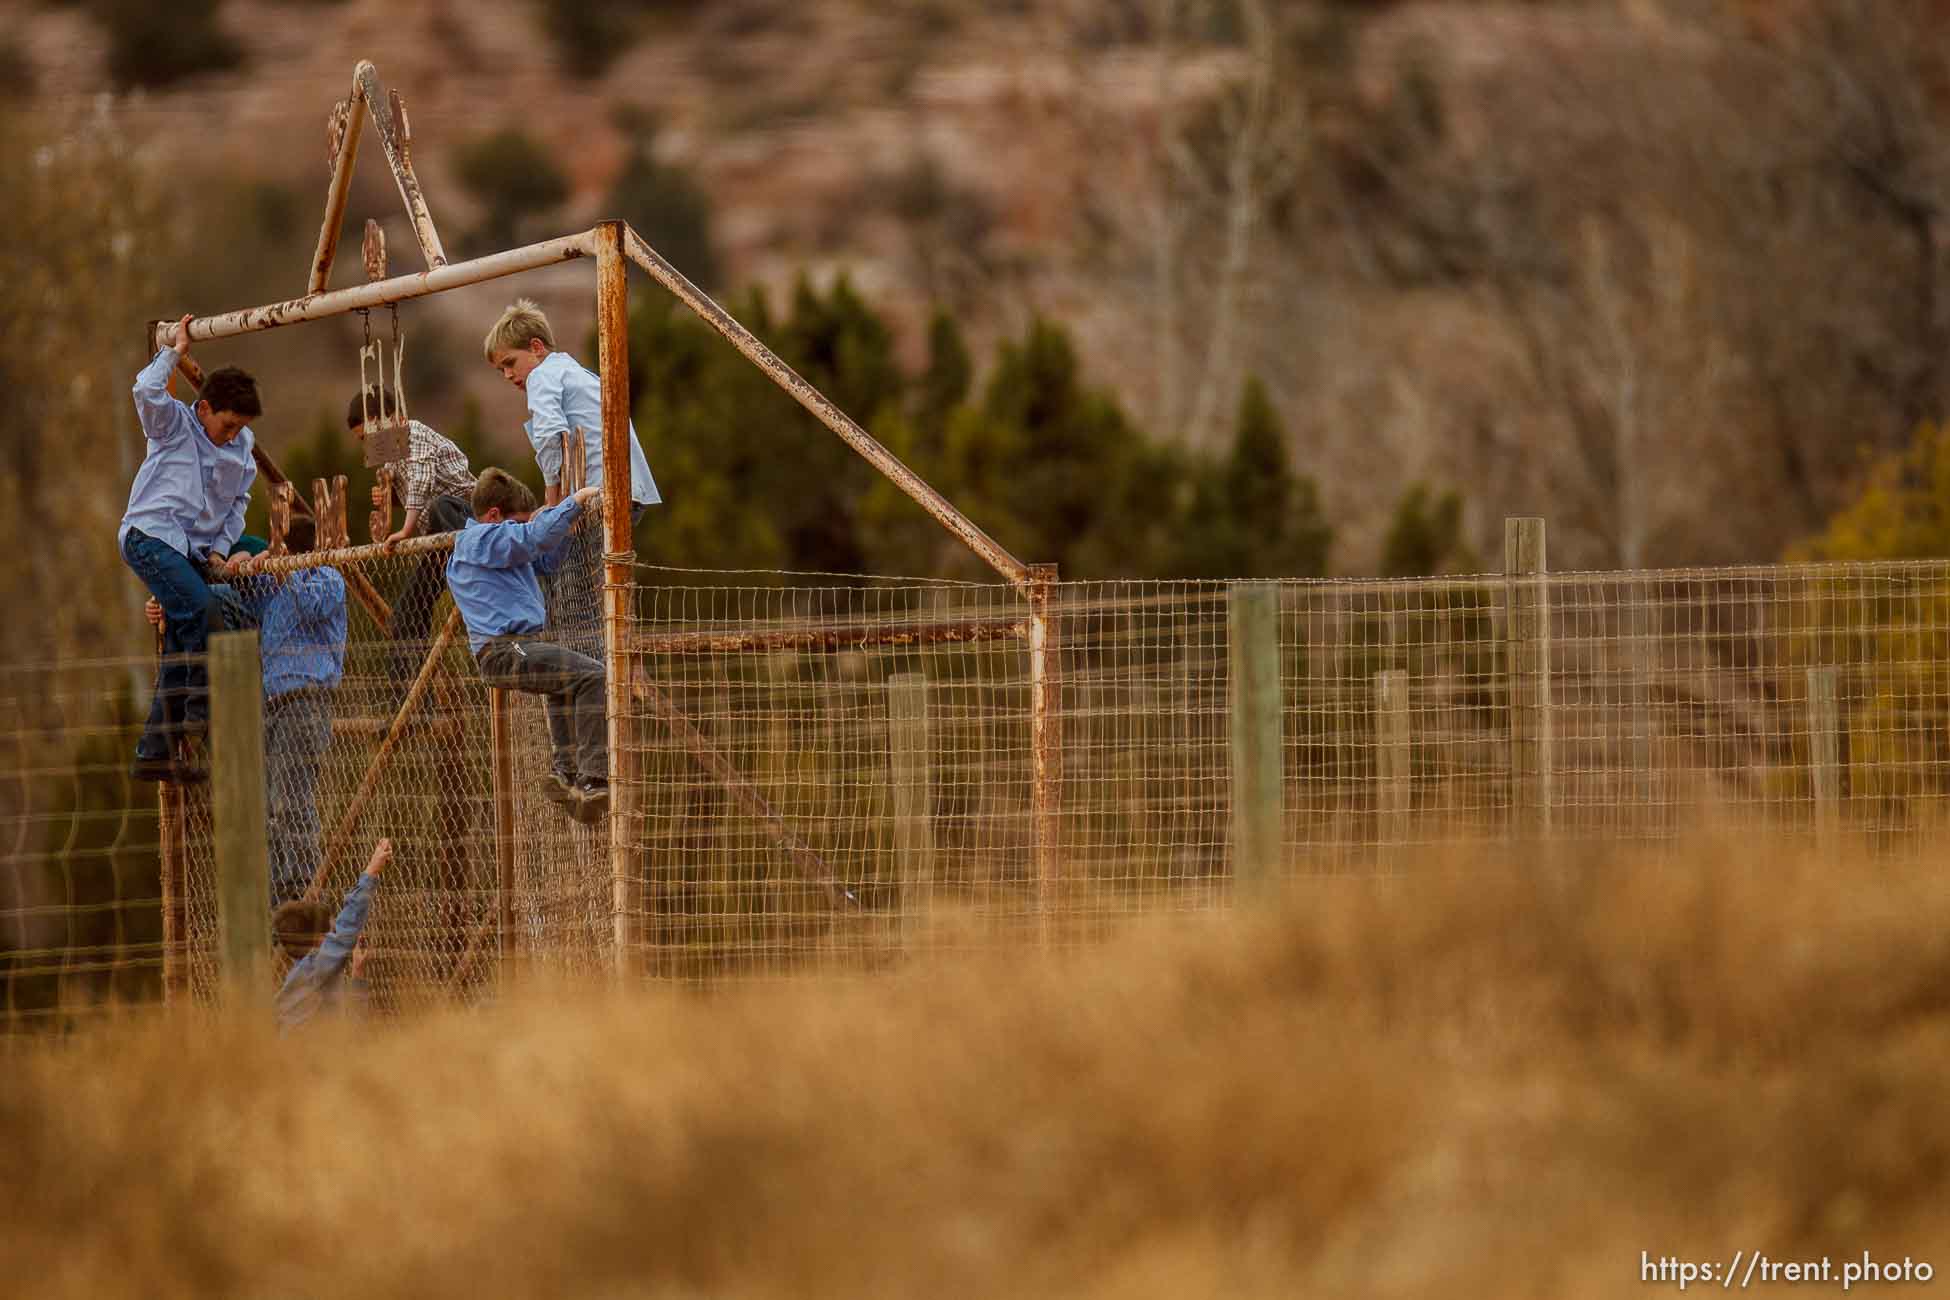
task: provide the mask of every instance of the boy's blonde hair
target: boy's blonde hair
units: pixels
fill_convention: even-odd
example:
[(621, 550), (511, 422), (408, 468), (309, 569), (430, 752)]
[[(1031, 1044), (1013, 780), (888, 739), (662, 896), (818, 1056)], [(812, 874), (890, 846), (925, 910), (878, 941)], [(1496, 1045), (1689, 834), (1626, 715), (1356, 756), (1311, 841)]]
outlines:
[(552, 331), (546, 316), (534, 300), (520, 297), (504, 311), (485, 338), (484, 355), (491, 363), (496, 352), (505, 349), (518, 351), (527, 348), (530, 338), (539, 338), (550, 351), (555, 349)]
[(531, 489), (506, 471), (497, 467), (487, 467), (479, 473), (471, 502), (474, 515), (478, 518), (492, 509), (500, 509), (505, 517), (530, 512), (536, 509), (536, 501)]

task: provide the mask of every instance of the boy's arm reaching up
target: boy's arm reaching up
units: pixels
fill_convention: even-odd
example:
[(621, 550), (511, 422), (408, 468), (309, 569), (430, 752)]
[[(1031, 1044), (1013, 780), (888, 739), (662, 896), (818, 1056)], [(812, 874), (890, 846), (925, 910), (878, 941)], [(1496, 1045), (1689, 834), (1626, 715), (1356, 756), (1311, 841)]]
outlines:
[(380, 874), (393, 857), (390, 839), (381, 839), (360, 879), (349, 893), (335, 920), (333, 930), (321, 944), (314, 957), (322, 975), (328, 977), (342, 968), (349, 959), (363, 927)]
[[(570, 530), (565, 526), (560, 532), (543, 542), (537, 549), (534, 562), (537, 570), (545, 574), (552, 574), (559, 566)], [(594, 505), (601, 492), (600, 486), (585, 487), (570, 495), (564, 503), (570, 507), (562, 516), (572, 524), (579, 515)]]
[(169, 394), (168, 384), (180, 360), (188, 351), (187, 323), (192, 317), (186, 314), (176, 324), (170, 344), (163, 348), (138, 375), (132, 391), (145, 436), (152, 440), (162, 440), (184, 432), (184, 425), (175, 417), (183, 405)]

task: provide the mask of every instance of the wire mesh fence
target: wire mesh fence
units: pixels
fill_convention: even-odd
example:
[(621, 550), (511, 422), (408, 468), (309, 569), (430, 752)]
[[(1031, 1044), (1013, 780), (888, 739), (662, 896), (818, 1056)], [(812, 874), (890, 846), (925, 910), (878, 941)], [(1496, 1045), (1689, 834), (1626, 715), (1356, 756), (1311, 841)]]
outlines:
[[(379, 836), (398, 848), (368, 925), (374, 1003), (389, 1011), (487, 995), (511, 962), (582, 973), (624, 966), (657, 978), (705, 981), (827, 968), (881, 969), (916, 954), (1023, 939), (1069, 942), (1140, 912), (1224, 906), (1249, 875), (1388, 871), (1418, 847), (1542, 834), (1658, 840), (1705, 818), (1887, 843), (1936, 830), (1950, 799), (1950, 564), (1934, 562), (1386, 581), (1059, 583), (1044, 599), (1007, 584), (802, 579), (638, 569), (635, 618), (618, 631), (629, 709), (605, 720), (615, 784), (610, 815), (580, 823), (551, 794), (551, 727), (537, 696), (490, 691), (437, 579), (444, 541), (399, 554), (340, 556), (348, 609), (341, 679), (297, 702), (302, 717), (326, 717), (312, 778), (290, 769), (297, 736), (277, 646), (265, 642), (268, 839), (276, 894), (313, 885), (330, 900), (347, 890)], [(216, 863), (208, 786), (131, 783), (126, 766), (154, 664), (98, 661), (0, 670), (9, 727), (1, 776), (0, 1007), (16, 1029), (175, 992), (206, 999), (218, 991)], [(553, 599), (560, 640), (600, 649), (595, 601)], [(1275, 755), (1269, 785), (1249, 767), (1256, 737)], [(1251, 848), (1254, 825), (1273, 826), (1271, 851)]]

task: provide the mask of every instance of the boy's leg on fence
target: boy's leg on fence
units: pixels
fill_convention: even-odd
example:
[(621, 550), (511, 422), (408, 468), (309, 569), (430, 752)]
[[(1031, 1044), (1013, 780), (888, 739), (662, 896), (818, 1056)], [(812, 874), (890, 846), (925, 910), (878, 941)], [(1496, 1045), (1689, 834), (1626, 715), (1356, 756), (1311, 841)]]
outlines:
[(268, 701), (265, 716), (265, 750), (267, 770), (267, 815), (272, 878), (271, 899), (273, 907), (303, 894), (318, 866), (322, 829), (317, 804), (317, 781), (320, 764), (329, 747), (331, 731), (331, 695), (325, 689), (307, 688)]
[(185, 730), (207, 726), (207, 666), (201, 659), (206, 653), (213, 599), (209, 585), (187, 556), (133, 528), (124, 540), (123, 553), (126, 562), (162, 606), (165, 620), (163, 655), (149, 717), (136, 751), (139, 759), (167, 758), (175, 738)]
[[(556, 769), (565, 773), (602, 777), (607, 775), (604, 675), (601, 662), (550, 641), (525, 637), (504, 637), (488, 642), (476, 658), (483, 678), (490, 686), (544, 696)], [(595, 766), (581, 766), (586, 760)]]

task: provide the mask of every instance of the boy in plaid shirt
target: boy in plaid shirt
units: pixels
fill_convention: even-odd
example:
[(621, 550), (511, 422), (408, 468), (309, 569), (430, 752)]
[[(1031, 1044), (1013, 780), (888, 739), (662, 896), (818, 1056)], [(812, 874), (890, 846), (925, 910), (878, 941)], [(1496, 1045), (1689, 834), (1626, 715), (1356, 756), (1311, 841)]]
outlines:
[[(476, 481), (465, 453), (454, 443), (420, 421), (408, 420), (409, 458), (391, 467), (391, 490), (383, 483), (372, 490), (372, 504), (382, 510), (394, 499), (405, 510), (402, 526), (383, 539), (389, 548), (413, 536), (457, 531), (473, 516), (470, 502)], [(416, 652), (422, 653), (429, 635), (432, 612), (444, 588), (444, 556), (433, 554), (425, 556), (393, 609), (390, 631), (395, 644), (392, 673), (401, 693), (417, 671)], [(393, 395), (369, 389), (350, 400), (346, 427), (363, 443), (366, 436), (365, 418), (368, 411), (382, 418), (395, 414)]]

